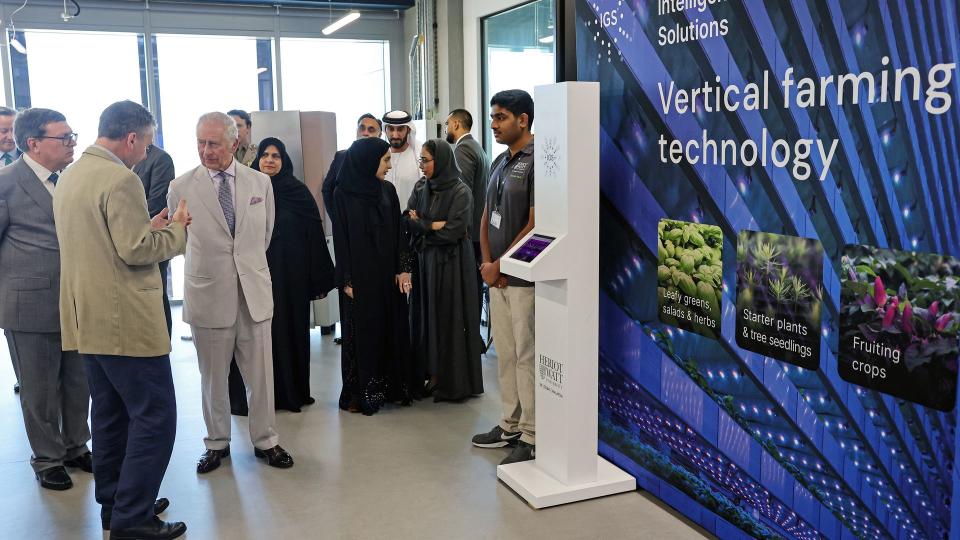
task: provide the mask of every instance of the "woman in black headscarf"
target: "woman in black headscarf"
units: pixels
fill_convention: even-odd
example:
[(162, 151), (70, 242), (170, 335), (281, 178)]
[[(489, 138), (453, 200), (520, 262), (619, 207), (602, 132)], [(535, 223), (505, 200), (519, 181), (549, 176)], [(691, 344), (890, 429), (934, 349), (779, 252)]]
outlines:
[(457, 400), (483, 393), (479, 308), (477, 298), (476, 263), (469, 233), (473, 202), (470, 188), (460, 180), (461, 172), (456, 162), (453, 149), (445, 140), (433, 139), (424, 144), (421, 151), (421, 167), (424, 177), (415, 186), (408, 203), (408, 210), (404, 219), (410, 232), (412, 245), (418, 254), (411, 303), (411, 315), (415, 356), (430, 378), (424, 392), (434, 396), (435, 400)]
[[(299, 413), (301, 406), (315, 403), (310, 394), (310, 301), (322, 298), (334, 287), (334, 269), (327, 246), (321, 218), (316, 201), (307, 187), (293, 175), (293, 164), (283, 142), (275, 138), (265, 138), (258, 146), (258, 154), (251, 167), (270, 176), (275, 200), (275, 221), (271, 243), (266, 254), (272, 280), (274, 311), (272, 322), (272, 339), (275, 407)], [(231, 369), (231, 405), (235, 413), (246, 412), (246, 397), (239, 370)]]
[(338, 176), (338, 186), (334, 195), (334, 238), (336, 257), (336, 284), (340, 291), (343, 338), (342, 359), (343, 389), (339, 403), (341, 409), (372, 415), (387, 401), (410, 404), (416, 379), (410, 364), (406, 295), (410, 290), (410, 260), (406, 235), (400, 221), (401, 215), (396, 189), (383, 179), (390, 167), (389, 144), (381, 139), (367, 138), (355, 141), (347, 152)]

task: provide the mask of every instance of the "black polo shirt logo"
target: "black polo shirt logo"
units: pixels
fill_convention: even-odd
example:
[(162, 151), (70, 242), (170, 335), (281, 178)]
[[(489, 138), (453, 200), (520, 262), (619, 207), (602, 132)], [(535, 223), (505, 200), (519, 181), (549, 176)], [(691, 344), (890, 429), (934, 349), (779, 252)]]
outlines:
[(516, 179), (522, 179), (525, 171), (529, 163), (521, 161), (518, 161), (514, 166), (511, 172), (510, 177)]

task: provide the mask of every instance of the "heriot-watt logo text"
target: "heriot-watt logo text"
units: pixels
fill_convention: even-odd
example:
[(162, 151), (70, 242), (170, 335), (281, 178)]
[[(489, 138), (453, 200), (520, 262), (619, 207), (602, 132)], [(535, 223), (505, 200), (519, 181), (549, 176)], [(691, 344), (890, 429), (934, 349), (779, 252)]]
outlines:
[(563, 397), (563, 390), (564, 368), (563, 363), (550, 358), (542, 354), (539, 357), (539, 377), (541, 387), (560, 397)]

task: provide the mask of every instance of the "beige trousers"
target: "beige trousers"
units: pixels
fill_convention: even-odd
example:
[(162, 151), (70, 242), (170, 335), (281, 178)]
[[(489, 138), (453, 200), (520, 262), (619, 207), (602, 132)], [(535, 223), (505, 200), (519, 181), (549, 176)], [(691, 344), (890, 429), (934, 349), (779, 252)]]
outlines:
[(521, 441), (535, 445), (535, 300), (534, 287), (507, 287), (503, 289), (490, 288), (490, 297), (492, 326), (494, 345), (499, 359), (498, 374), (502, 406), (501, 428), (510, 432), (522, 432)]
[(276, 430), (272, 346), (271, 319), (254, 323), (241, 293), (239, 312), (235, 324), (226, 328), (205, 328), (191, 325), (195, 346), (198, 354), (202, 393), (202, 411), (208, 434), (204, 441), (207, 449), (221, 450), (228, 446), (231, 439), (231, 412), (229, 396), (228, 381), (231, 359), (235, 357), (246, 387), (249, 410), (249, 433), (254, 447), (265, 451), (279, 444), (279, 437)]

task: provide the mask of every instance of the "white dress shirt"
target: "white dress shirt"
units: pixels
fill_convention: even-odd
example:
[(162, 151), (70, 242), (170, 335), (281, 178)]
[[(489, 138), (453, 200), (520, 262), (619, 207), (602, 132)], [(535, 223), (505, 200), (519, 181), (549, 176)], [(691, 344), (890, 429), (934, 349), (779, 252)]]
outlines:
[(50, 175), (53, 173), (38, 163), (27, 154), (23, 153), (22, 158), (36, 175), (44, 187), (52, 196), (54, 192), (55, 187), (54, 183), (49, 180)]
[(222, 171), (226, 176), (226, 180), (229, 184), (233, 201), (234, 211), (236, 212), (237, 205), (236, 180), (236, 159), (232, 159), (230, 165), (225, 169), (223, 171), (214, 169), (207, 169), (213, 183), (215, 191), (219, 194), (220, 184), (223, 181), (219, 175)]
[(114, 153), (105, 147), (98, 144), (91, 145), (102, 151), (115, 162), (125, 167), (126, 169), (126, 166), (121, 159), (117, 157)]

